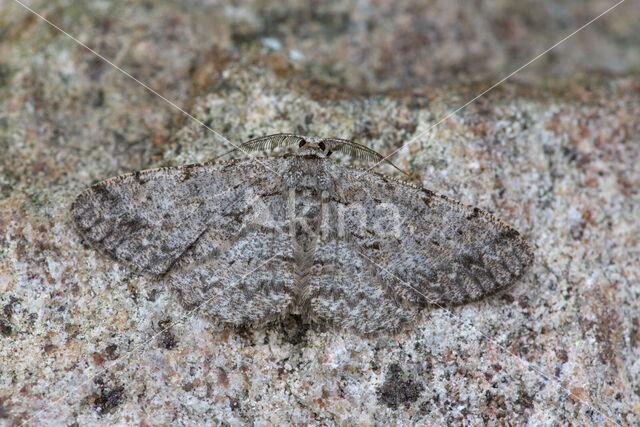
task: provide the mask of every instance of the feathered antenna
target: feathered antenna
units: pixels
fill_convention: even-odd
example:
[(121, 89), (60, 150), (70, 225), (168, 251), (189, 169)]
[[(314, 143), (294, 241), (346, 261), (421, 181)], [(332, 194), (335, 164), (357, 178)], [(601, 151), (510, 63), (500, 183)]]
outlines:
[[(361, 144), (349, 140), (337, 138), (325, 138), (318, 140), (325, 144), (325, 151), (329, 156), (331, 152), (341, 152), (353, 158), (368, 161), (379, 163), (384, 162), (388, 164), (405, 175), (411, 177), (408, 173), (399, 168), (385, 157), (377, 152)], [(248, 152), (252, 151), (261, 150), (269, 151), (277, 147), (290, 146), (294, 145), (299, 147), (301, 141), (305, 141), (305, 137), (293, 134), (283, 133), (255, 138), (245, 142), (234, 148), (211, 160), (213, 162), (227, 155), (236, 151)]]
[(326, 138), (321, 140), (326, 144), (328, 152), (341, 152), (346, 154), (353, 158), (358, 159), (375, 162), (377, 163), (384, 162), (388, 164), (405, 175), (411, 177), (408, 173), (399, 168), (389, 160), (379, 153), (361, 144), (348, 140), (336, 138)]
[(211, 161), (217, 160), (227, 155), (236, 151), (241, 151), (245, 153), (250, 151), (263, 150), (268, 151), (277, 147), (295, 145), (297, 145), (305, 138), (299, 135), (282, 133), (255, 138), (245, 142), (215, 158)]

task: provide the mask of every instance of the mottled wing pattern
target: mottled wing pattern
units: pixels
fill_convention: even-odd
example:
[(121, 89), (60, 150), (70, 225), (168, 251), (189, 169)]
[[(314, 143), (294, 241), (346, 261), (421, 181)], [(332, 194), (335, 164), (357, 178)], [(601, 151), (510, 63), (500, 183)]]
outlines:
[(288, 219), (285, 200), (280, 192), (263, 193), (253, 202), (251, 207), (226, 218), (218, 218), (215, 227), (209, 227), (201, 236), (181, 257), (167, 274), (166, 279), (172, 288), (178, 292), (183, 303), (188, 306), (199, 307), (199, 311), (215, 320), (233, 324), (247, 324), (258, 326), (269, 323), (285, 312), (292, 299), (294, 283), (294, 267), (291, 241), (289, 235), (281, 232), (286, 226)]
[(288, 311), (366, 334), (402, 328), (425, 307), (467, 303), (508, 287), (521, 277), (534, 258), (530, 248), (514, 229), (488, 213), (432, 192), (374, 173), (343, 167), (319, 157), (299, 156), (164, 168), (131, 173), (99, 182), (78, 196), (70, 212), (77, 227), (91, 243), (128, 265), (163, 278), (187, 306), (197, 307), (208, 316), (227, 323), (262, 325)]
[(364, 333), (400, 328), (417, 313), (421, 307), (460, 304), (476, 300), (510, 286), (522, 275), (533, 260), (531, 249), (513, 228), (484, 211), (461, 203), (447, 197), (377, 174), (332, 165), (328, 167), (336, 183), (337, 198), (331, 201), (329, 209), (331, 219), (323, 230), (324, 247), (335, 245), (337, 250), (323, 250), (318, 255), (318, 261), (335, 253), (333, 265), (338, 274), (327, 268), (320, 268), (312, 280), (313, 293), (311, 306), (317, 316), (340, 326), (354, 327)]
[[(116, 177), (97, 183), (78, 196), (72, 206), (71, 215), (78, 228), (91, 243), (116, 258), (143, 271), (163, 277), (171, 287), (177, 289), (187, 304), (198, 304), (210, 300), (204, 311), (226, 320), (245, 313), (245, 320), (261, 318), (283, 308), (287, 299), (284, 291), (291, 266), (287, 259), (288, 243), (268, 228), (270, 221), (282, 221), (284, 217), (273, 219), (267, 205), (280, 195), (282, 168), (285, 162), (281, 159), (265, 159), (258, 161), (232, 161), (218, 164), (194, 165), (137, 172)], [(256, 298), (249, 298), (256, 291)]]
[(331, 324), (341, 329), (355, 330), (364, 334), (371, 334), (382, 330), (390, 331), (397, 330), (415, 317), (421, 307), (414, 304), (406, 304), (394, 288), (383, 285), (381, 273), (376, 265), (362, 255), (357, 244), (344, 238), (335, 238), (322, 235), (315, 256), (316, 265), (312, 268), (310, 282), (310, 317), (318, 321)]

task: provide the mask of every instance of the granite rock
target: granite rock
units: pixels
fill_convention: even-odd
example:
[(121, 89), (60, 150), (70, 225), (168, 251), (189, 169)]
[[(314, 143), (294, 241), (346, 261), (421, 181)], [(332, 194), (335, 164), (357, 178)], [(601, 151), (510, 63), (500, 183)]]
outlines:
[[(0, 424), (286, 424), (436, 424), (640, 424), (640, 76), (640, 41), (634, 29), (640, 10), (626, 3), (408, 145), (404, 144), (612, 4), (608, 2), (482, 2), (467, 5), (445, 2), (282, 2), (127, 2), (30, 2), (31, 7), (223, 136), (218, 137), (18, 5), (4, 0), (0, 25)], [(74, 230), (67, 212), (74, 197), (93, 182), (131, 170), (209, 160), (242, 140), (278, 131), (351, 138), (385, 154), (400, 149), (393, 161), (426, 187), (488, 210), (515, 226), (532, 245), (537, 259), (526, 278), (506, 292), (474, 304), (429, 312), (413, 327), (396, 335), (372, 338), (301, 323), (290, 317), (271, 327), (226, 329), (188, 312), (162, 284), (125, 268), (90, 248)]]

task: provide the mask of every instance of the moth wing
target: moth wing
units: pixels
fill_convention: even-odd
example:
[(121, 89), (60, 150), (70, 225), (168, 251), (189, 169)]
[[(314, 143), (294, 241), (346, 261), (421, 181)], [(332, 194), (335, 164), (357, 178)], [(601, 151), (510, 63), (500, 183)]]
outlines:
[[(183, 254), (213, 227), (219, 230), (223, 236), (232, 232), (234, 223), (248, 213), (250, 209), (263, 195), (278, 186), (281, 174), (276, 171), (283, 165), (276, 159), (265, 159), (260, 162), (236, 161), (207, 165), (197, 164), (179, 167), (154, 169), (126, 174), (97, 183), (79, 195), (72, 204), (71, 216), (78, 229), (91, 243), (119, 260), (145, 272), (160, 276), (166, 273)], [(230, 240), (233, 235), (226, 235)]]
[(337, 184), (337, 198), (329, 202), (328, 218), (322, 231), (322, 242), (316, 255), (323, 265), (334, 266), (317, 268), (312, 279), (312, 308), (317, 316), (340, 326), (353, 327), (367, 333), (385, 329), (396, 329), (411, 319), (422, 307), (460, 304), (480, 299), (510, 286), (522, 276), (533, 261), (533, 255), (529, 246), (512, 227), (481, 209), (466, 205), (445, 196), (377, 174), (354, 169), (334, 167), (331, 172)]
[[(165, 280), (179, 295), (182, 302), (187, 306), (198, 307), (200, 312), (214, 320), (232, 324), (261, 326), (278, 318), (291, 303), (294, 284), (294, 256), (288, 228), (287, 202), (279, 188), (272, 188), (273, 191), (260, 191), (258, 198), (254, 193), (244, 198), (250, 203), (240, 204), (226, 217), (216, 219), (216, 225), (206, 228), (200, 235), (182, 254), (165, 276)], [(257, 184), (268, 190), (270, 183)]]
[(341, 329), (354, 330), (362, 334), (372, 334), (382, 331), (395, 331), (407, 324), (417, 315), (421, 307), (415, 304), (408, 304), (400, 298), (395, 288), (388, 287), (379, 276), (378, 267), (372, 262), (363, 256), (358, 246), (344, 238), (336, 238), (322, 236), (315, 254), (315, 264), (311, 269), (309, 282), (310, 305), (310, 317), (316, 321), (325, 322)]

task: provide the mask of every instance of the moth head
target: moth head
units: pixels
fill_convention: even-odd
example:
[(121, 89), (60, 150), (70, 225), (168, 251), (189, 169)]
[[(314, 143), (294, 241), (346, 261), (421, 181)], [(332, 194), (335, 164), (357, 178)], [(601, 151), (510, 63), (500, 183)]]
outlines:
[(303, 157), (308, 157), (325, 158), (329, 157), (333, 153), (330, 149), (328, 144), (325, 143), (323, 138), (315, 137), (308, 137), (302, 138), (299, 142), (299, 146), (297, 151), (297, 155)]

